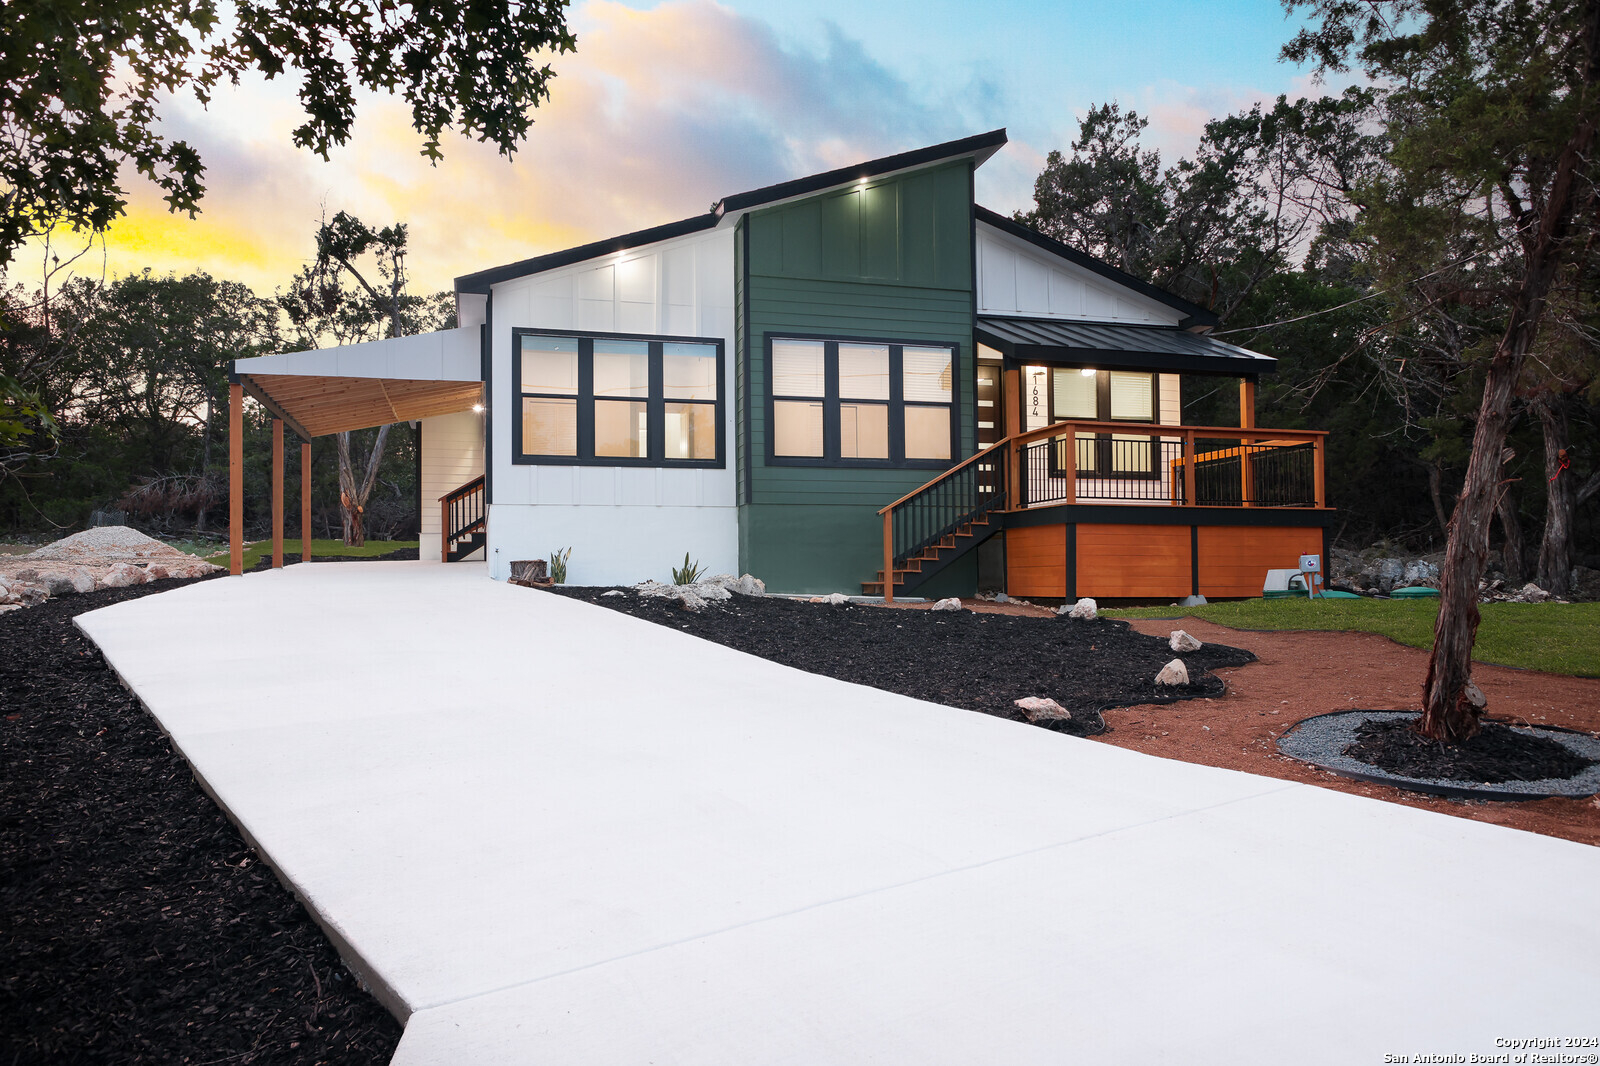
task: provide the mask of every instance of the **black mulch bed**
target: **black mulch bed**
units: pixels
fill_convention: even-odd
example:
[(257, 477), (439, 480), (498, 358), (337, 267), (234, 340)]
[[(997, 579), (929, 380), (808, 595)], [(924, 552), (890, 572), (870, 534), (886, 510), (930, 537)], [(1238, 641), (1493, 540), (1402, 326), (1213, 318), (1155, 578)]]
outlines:
[(1385, 721), (1364, 721), (1356, 730), (1357, 742), (1345, 748), (1344, 754), (1395, 775), (1413, 777), (1500, 784), (1509, 781), (1534, 781), (1575, 776), (1596, 763), (1549, 737), (1514, 730), (1499, 722), (1485, 722), (1477, 736), (1458, 744), (1445, 744), (1422, 737), (1414, 729), (1414, 722), (1393, 718)]
[[(0, 960), (0, 1065), (41, 1063), (282, 1064), (385, 1063), (392, 1057), (402, 1029), (354, 980), (320, 930), (199, 787), (159, 729), (70, 620), (88, 610), (185, 584), (166, 581), (66, 598), (0, 616)], [(174, 649), (193, 658), (197, 679), (205, 675), (207, 648)]]
[[(1072, 712), (1072, 719), (1037, 724), (1074, 735), (1091, 735), (1106, 731), (1100, 712), (1106, 708), (1222, 695), (1224, 684), (1209, 670), (1252, 663), (1256, 656), (1244, 650), (1209, 643), (1196, 652), (1174, 655), (1164, 639), (1137, 634), (1126, 622), (1102, 618), (1092, 622), (959, 611), (899, 610), (864, 604), (824, 605), (777, 597), (734, 597), (692, 614), (661, 599), (640, 597), (627, 589), (622, 596), (605, 597), (606, 588), (557, 587), (557, 593), (614, 609), (802, 670), (930, 701), (1020, 721), (1026, 718), (1013, 701), (1030, 696), (1050, 697)], [(1183, 658), (1192, 682), (1177, 688), (1155, 686), (1155, 674), (1174, 657)]]
[(1415, 711), (1351, 710), (1314, 716), (1297, 723), (1277, 741), (1279, 752), (1347, 777), (1435, 795), (1467, 799), (1523, 800), (1557, 796), (1581, 797), (1600, 793), (1600, 736), (1546, 726), (1521, 726), (1486, 720), (1478, 737), (1456, 746), (1426, 740), (1412, 730), (1419, 716)]

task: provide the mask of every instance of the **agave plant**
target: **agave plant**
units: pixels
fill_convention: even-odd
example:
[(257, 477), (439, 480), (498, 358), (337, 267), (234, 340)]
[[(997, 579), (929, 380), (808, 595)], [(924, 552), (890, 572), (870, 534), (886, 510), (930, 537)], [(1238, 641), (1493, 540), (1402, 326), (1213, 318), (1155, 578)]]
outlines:
[(698, 562), (691, 563), (689, 553), (686, 552), (683, 566), (672, 570), (673, 583), (677, 585), (690, 585), (696, 583), (703, 573), (702, 568)]

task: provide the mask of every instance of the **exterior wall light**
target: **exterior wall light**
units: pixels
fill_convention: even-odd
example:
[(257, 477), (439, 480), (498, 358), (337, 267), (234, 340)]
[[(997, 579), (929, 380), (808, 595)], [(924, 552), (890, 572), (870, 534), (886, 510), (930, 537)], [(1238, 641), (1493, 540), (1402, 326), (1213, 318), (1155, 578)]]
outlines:
[(474, 414), (481, 414), (486, 409), (482, 403), (475, 403), (471, 409)]

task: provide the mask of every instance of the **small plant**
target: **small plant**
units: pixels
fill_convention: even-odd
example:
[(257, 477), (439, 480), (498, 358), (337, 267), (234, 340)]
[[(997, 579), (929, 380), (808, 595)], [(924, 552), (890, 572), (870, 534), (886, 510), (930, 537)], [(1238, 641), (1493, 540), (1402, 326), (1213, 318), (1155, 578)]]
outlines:
[(568, 569), (567, 562), (572, 550), (570, 546), (564, 549), (551, 552), (549, 562), (549, 572), (551, 580), (556, 584), (566, 584)]
[(697, 582), (704, 572), (699, 562), (691, 563), (689, 553), (686, 552), (683, 566), (672, 570), (673, 583), (677, 585), (691, 585)]

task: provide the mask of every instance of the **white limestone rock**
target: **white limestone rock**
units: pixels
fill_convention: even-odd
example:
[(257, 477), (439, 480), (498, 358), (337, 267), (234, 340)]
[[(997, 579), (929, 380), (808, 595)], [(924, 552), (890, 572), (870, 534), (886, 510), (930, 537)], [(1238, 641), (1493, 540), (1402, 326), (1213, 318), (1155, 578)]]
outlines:
[(1052, 699), (1040, 697), (1025, 697), (1014, 701), (1015, 705), (1024, 712), (1029, 721), (1052, 720), (1066, 720), (1072, 717), (1070, 712)]
[(822, 602), (835, 606), (848, 604), (850, 598), (845, 594), (836, 592), (828, 595), (822, 598)]
[(1198, 650), (1203, 646), (1201, 641), (1182, 630), (1171, 631), (1169, 642), (1169, 649), (1175, 652), (1192, 652)]
[(619, 597), (626, 595), (621, 590), (613, 589), (601, 594), (602, 598)]
[(1519, 589), (1512, 598), (1520, 602), (1539, 603), (1550, 599), (1550, 594), (1545, 590), (1533, 582), (1529, 582)]
[(23, 609), (21, 603), (7, 603), (5, 604), (0, 604), (0, 614), (2, 614)]
[(1189, 684), (1189, 675), (1185, 665), (1181, 659), (1174, 659), (1167, 664), (1159, 671), (1154, 680), (1157, 685), (1168, 686), (1180, 686)]
[(959, 598), (955, 597), (950, 597), (938, 600), (932, 607), (931, 610), (936, 611), (958, 611), (962, 609), (962, 604)]
[(1064, 614), (1073, 619), (1080, 620), (1096, 620), (1098, 613), (1097, 603), (1093, 598), (1080, 598), (1074, 605), (1069, 607), (1064, 604), (1057, 610), (1057, 615)]
[(703, 584), (715, 585), (733, 593), (750, 596), (765, 596), (765, 583), (749, 574), (738, 576), (722, 574), (712, 576), (704, 580)]

